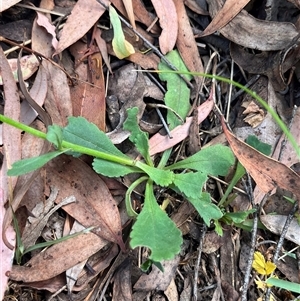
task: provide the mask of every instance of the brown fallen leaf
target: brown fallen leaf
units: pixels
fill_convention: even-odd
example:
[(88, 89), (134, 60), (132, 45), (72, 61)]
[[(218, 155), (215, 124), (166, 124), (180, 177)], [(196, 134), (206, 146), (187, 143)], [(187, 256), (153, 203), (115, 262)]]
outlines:
[[(93, 123), (104, 132), (106, 127), (105, 120), (106, 113), (105, 98), (105, 87), (102, 63), (102, 58), (99, 52), (88, 56), (88, 65), (82, 62), (77, 67), (75, 70), (78, 77), (78, 84), (70, 88), (73, 110), (73, 115), (85, 117), (89, 122)], [(76, 62), (80, 61), (83, 55), (87, 50), (86, 45), (81, 42), (77, 42), (69, 48)]]
[[(260, 217), (261, 222), (262, 222), (267, 229), (273, 233), (279, 235), (281, 234), (287, 218), (287, 216), (281, 215), (265, 215)], [(285, 237), (286, 239), (291, 241), (295, 243), (296, 245), (300, 245), (300, 234), (299, 236), (300, 230), (300, 226), (298, 223), (296, 218), (294, 218), (290, 224)]]
[(117, 243), (125, 251), (125, 247), (122, 238), (122, 229), (119, 211), (116, 203), (104, 182), (88, 165), (79, 159), (66, 156), (60, 156), (47, 164), (46, 168), (47, 178), (47, 182), (59, 189), (59, 193), (55, 202), (59, 203), (68, 196), (74, 195), (77, 202), (63, 207), (65, 211), (85, 227), (93, 226), (98, 228), (92, 231), (103, 239)]
[(247, 52), (244, 48), (233, 43), (231, 43), (230, 48), (230, 52), (233, 59), (239, 66), (250, 73), (255, 74), (261, 74), (266, 75), (271, 82), (275, 90), (276, 91), (280, 91), (285, 90), (287, 86), (285, 81), (282, 75), (295, 65), (299, 61), (300, 57), (300, 48), (295, 42), (293, 49), (288, 49), (288, 53), (285, 57), (284, 61), (282, 61), (283, 53), (278, 51), (276, 52), (271, 52), (267, 51), (256, 54)]
[(173, 277), (179, 262), (179, 256), (176, 256), (174, 259), (167, 261), (162, 262), (162, 267), (163, 265), (164, 272), (162, 272), (155, 266), (153, 266), (152, 271), (147, 275), (148, 274), (143, 274), (134, 285), (134, 289), (143, 291), (160, 290), (165, 291), (168, 287)]
[[(292, 23), (284, 22), (267, 21), (256, 19), (244, 10), (242, 10), (235, 18), (220, 30), (220, 33), (231, 41), (239, 45), (250, 48), (263, 51), (282, 50), (298, 35), (296, 28)], [(215, 17), (224, 4), (226, 0), (211, 0), (209, 3), (209, 10), (211, 17)]]
[[(187, 15), (185, 7), (182, 0), (173, 0), (175, 5), (178, 17), (179, 22), (178, 27), (178, 35), (176, 45), (181, 56), (185, 64), (190, 71), (204, 72), (203, 64), (200, 57), (199, 52), (190, 23), (189, 19)], [(199, 86), (201, 77), (195, 77), (196, 82)]]
[[(149, 151), (151, 156), (155, 154), (163, 151), (175, 145), (180, 142), (184, 139), (189, 136), (189, 129), (191, 125), (193, 117), (188, 117), (183, 125), (178, 126), (171, 131), (171, 138), (167, 135), (164, 136), (158, 133), (151, 137), (149, 141)], [(199, 124), (206, 118), (213, 108), (215, 102), (208, 100), (198, 107), (198, 122)]]
[[(154, 34), (159, 34), (160, 30), (158, 25), (154, 24), (153, 23), (155, 19), (154, 15), (149, 12), (148, 11), (145, 7), (145, 6), (142, 0), (132, 0), (132, 2), (134, 9), (133, 14), (134, 12), (135, 20), (141, 23), (146, 25), (147, 27), (151, 27), (150, 32)], [(119, 12), (125, 16), (126, 16), (126, 11), (124, 7), (123, 2), (122, 0), (112, 0), (111, 3), (117, 8)]]
[[(1, 188), (4, 193), (4, 202), (6, 202), (9, 196), (9, 192), (12, 192), (15, 186), (18, 177), (12, 177), (8, 178), (6, 175), (8, 168), (16, 161), (21, 160), (21, 132), (17, 129), (6, 124), (2, 124), (2, 131), (3, 147), (4, 161), (1, 167)], [(20, 100), (18, 91), (16, 83), (9, 63), (3, 51), (2, 47), (0, 47), (0, 74), (2, 77), (3, 85), (4, 99), (10, 100), (5, 102), (4, 111), (4, 115), (15, 120), (20, 120)]]
[(132, 299), (132, 289), (131, 268), (131, 261), (127, 257), (120, 265), (114, 275), (113, 296), (113, 297), (112, 301), (131, 301)]
[(178, 30), (178, 21), (176, 9), (174, 4), (172, 0), (151, 0), (154, 7), (159, 20), (160, 25), (162, 29), (162, 32), (159, 38), (159, 43), (162, 54), (166, 54), (174, 48), (177, 38)]
[[(43, 106), (46, 97), (48, 85), (47, 82), (47, 75), (45, 70), (43, 66), (41, 65), (37, 73), (33, 84), (29, 92), (30, 96), (34, 99), (39, 106)], [(21, 112), (20, 121), (28, 125), (32, 123), (36, 117), (37, 116), (37, 112), (31, 107), (27, 101), (22, 101), (21, 104)]]
[(200, 35), (201, 37), (209, 35), (219, 30), (223, 27), (233, 19), (250, 1), (251, 0), (242, 0), (238, 1), (234, 0), (227, 0), (224, 4), (223, 6), (214, 17), (212, 21)]
[[(32, 54), (33, 55), (26, 55), (21, 58), (20, 61), (21, 68), (24, 80), (25, 80), (29, 78), (38, 70), (39, 62), (39, 61), (36, 56)], [(9, 64), (10, 68), (13, 73), (14, 80), (18, 83), (17, 68), (17, 60), (18, 59), (14, 58), (13, 59), (9, 59), (7, 60)], [(3, 85), (2, 73), (6, 72), (3, 70), (0, 74), (0, 85)]]
[[(79, 0), (75, 5), (63, 28), (59, 42), (55, 54), (58, 54), (71, 45), (82, 38), (92, 27), (97, 21), (100, 17), (105, 11), (105, 8), (101, 4), (96, 1), (92, 0)], [(108, 0), (103, 0), (106, 6), (110, 5)]]
[(44, 105), (54, 124), (62, 126), (67, 126), (67, 117), (72, 116), (72, 106), (70, 94), (70, 90), (66, 74), (60, 69), (55, 66), (49, 62), (44, 60), (42, 63), (47, 72), (48, 84), (47, 96)]
[(245, 143), (234, 136), (226, 127), (223, 117), (221, 117), (222, 128), (230, 146), (239, 161), (249, 173), (256, 183), (257, 186), (265, 193), (269, 193), (275, 188), (279, 187), (287, 190), (293, 193), (297, 198), (300, 204), (300, 192), (298, 183), (300, 182), (300, 177), (292, 170), (282, 163), (264, 155)]
[(10, 279), (17, 281), (30, 282), (43, 281), (54, 277), (62, 273), (73, 266), (94, 254), (108, 243), (107, 241), (92, 233), (85, 233), (87, 234), (82, 234), (54, 245), (46, 250), (45, 252), (41, 252), (32, 258), (27, 264), (27, 266), (14, 265), (9, 274)]
[(55, 50), (56, 50), (58, 45), (58, 41), (56, 37), (56, 27), (52, 24), (50, 22), (48, 18), (43, 13), (37, 12), (37, 21), (36, 19), (37, 24), (45, 29), (52, 37), (52, 45)]

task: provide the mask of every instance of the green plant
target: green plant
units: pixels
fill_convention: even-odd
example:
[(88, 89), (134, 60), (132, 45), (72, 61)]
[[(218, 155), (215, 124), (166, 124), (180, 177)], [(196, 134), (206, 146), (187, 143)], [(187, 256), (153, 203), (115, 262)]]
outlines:
[[(159, 206), (153, 192), (153, 183), (164, 187), (168, 187), (185, 196), (195, 207), (206, 223), (209, 224), (211, 219), (219, 219), (223, 215), (218, 207), (211, 203), (209, 194), (202, 191), (202, 187), (207, 179), (207, 175), (225, 175), (234, 161), (233, 154), (229, 148), (221, 145), (216, 145), (201, 151), (186, 159), (161, 169), (154, 166), (148, 151), (148, 137), (146, 133), (141, 131), (138, 125), (136, 116), (138, 108), (128, 109), (128, 117), (123, 127), (131, 130), (130, 140), (134, 143), (146, 162), (136, 161), (125, 155), (114, 146), (107, 136), (94, 125), (81, 117), (70, 117), (67, 127), (49, 126), (47, 135), (1, 115), (0, 120), (51, 142), (58, 149), (36, 158), (26, 159), (16, 162), (8, 172), (8, 176), (17, 176), (34, 170), (40, 167), (50, 160), (66, 152), (74, 156), (86, 154), (94, 157), (93, 168), (98, 173), (110, 177), (118, 177), (137, 172), (141, 175), (140, 179), (129, 187), (129, 191), (142, 181), (146, 181), (144, 205), (143, 209), (136, 219), (131, 234), (130, 247), (145, 246), (151, 249), (150, 259), (156, 262), (172, 258), (179, 252), (182, 241), (181, 234), (173, 222)], [(130, 205), (129, 194), (126, 201), (130, 215), (135, 214)]]
[[(41, 167), (50, 160), (63, 153), (75, 156), (86, 154), (94, 157), (93, 168), (97, 173), (110, 177), (120, 177), (134, 172), (141, 175), (128, 189), (126, 196), (126, 203), (128, 214), (136, 219), (131, 234), (131, 247), (144, 246), (148, 247), (151, 251), (150, 259), (155, 262), (172, 258), (179, 252), (182, 241), (180, 232), (164, 211), (158, 204), (153, 192), (155, 184), (163, 187), (167, 187), (182, 195), (192, 203), (207, 225), (213, 220), (217, 223), (224, 215), (219, 207), (213, 204), (208, 193), (202, 191), (203, 186), (207, 179), (208, 175), (226, 175), (230, 166), (234, 164), (234, 158), (230, 148), (220, 145), (216, 145), (202, 150), (188, 158), (171, 165), (167, 165), (171, 150), (166, 150), (156, 167), (149, 154), (148, 135), (140, 130), (136, 117), (138, 108), (130, 108), (128, 112), (128, 117), (123, 127), (131, 132), (130, 138), (143, 158), (144, 162), (134, 160), (124, 154), (115, 147), (103, 132), (83, 118), (79, 117), (69, 117), (69, 124), (62, 129), (56, 125), (50, 126), (46, 134), (4, 116), (0, 114), (0, 121), (4, 122), (38, 137), (49, 140), (57, 150), (36, 158), (25, 159), (15, 163), (7, 175), (14, 176), (26, 173)], [(182, 71), (178, 72), (170, 71), (165, 65), (160, 64), (160, 76), (166, 76), (160, 79), (167, 81), (168, 92), (165, 100), (167, 105), (176, 111), (180, 109), (179, 116), (184, 119), (189, 109), (189, 92), (185, 92), (187, 88), (183, 80), (179, 79), (175, 74), (180, 73), (188, 75), (197, 75), (217, 79), (234, 85), (243, 90), (261, 103), (271, 114), (280, 126), (299, 154), (299, 149), (293, 137), (274, 111), (258, 96), (254, 92), (238, 83), (225, 78), (208, 74), (189, 72), (185, 70), (181, 60), (176, 52), (170, 52), (168, 58)], [(136, 213), (131, 206), (130, 196), (135, 187), (143, 182), (146, 182), (144, 205), (140, 214)], [(173, 128), (181, 122), (169, 113), (168, 120)], [(230, 217), (235, 223), (240, 219), (245, 219), (245, 215)], [(177, 92), (172, 95), (175, 88)]]

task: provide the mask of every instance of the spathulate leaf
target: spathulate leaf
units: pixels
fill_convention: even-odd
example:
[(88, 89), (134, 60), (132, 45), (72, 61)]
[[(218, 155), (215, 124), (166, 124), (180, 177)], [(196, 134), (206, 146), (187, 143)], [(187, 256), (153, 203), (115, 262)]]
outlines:
[(38, 157), (29, 158), (17, 161), (18, 162), (13, 163), (12, 168), (8, 170), (7, 174), (9, 175), (7, 176), (17, 176), (31, 172), (40, 168), (45, 165), (45, 164), (51, 160), (67, 151), (68, 150), (64, 150), (62, 151), (56, 151), (47, 153)]
[(221, 145), (215, 145), (205, 148), (188, 158), (178, 162), (168, 167), (168, 169), (174, 170), (175, 169), (186, 169), (186, 168), (198, 171), (201, 171), (207, 174), (216, 176), (221, 175), (226, 175), (229, 169), (234, 163), (234, 157), (232, 152), (229, 147)]
[(202, 188), (207, 179), (207, 175), (201, 172), (189, 172), (187, 173), (175, 174), (173, 183), (178, 190), (182, 193), (188, 198), (190, 197), (195, 198), (199, 198), (202, 192)]
[[(167, 106), (171, 108), (184, 120), (186, 117), (190, 109), (190, 91), (183, 79), (178, 76), (178, 74), (166, 73), (159, 73), (160, 80), (167, 82), (167, 91), (164, 99)], [(165, 57), (179, 70), (188, 71), (177, 50), (173, 50), (168, 53)], [(168, 110), (167, 115), (167, 119), (169, 126), (171, 130), (182, 123), (180, 121), (178, 118), (172, 111)], [(172, 70), (163, 62), (161, 62), (158, 67), (159, 70), (163, 71)], [(192, 80), (192, 76), (188, 75), (185, 75), (188, 80)]]
[(153, 186), (151, 180), (149, 180), (146, 185), (145, 198), (144, 206), (141, 213), (139, 214), (130, 234), (131, 241), (129, 245), (133, 248), (140, 246), (148, 247), (151, 251), (150, 259), (157, 262), (173, 259), (175, 255), (179, 253), (182, 242), (182, 238), (181, 233), (174, 223), (158, 205), (153, 192)]
[(92, 165), (93, 165), (93, 169), (99, 174), (110, 177), (117, 177), (124, 176), (131, 173), (136, 173), (141, 172), (139, 168), (129, 166), (125, 166), (117, 163), (97, 158), (95, 158)]
[(141, 169), (158, 185), (163, 186), (167, 186), (171, 184), (174, 180), (174, 174), (172, 171), (160, 169), (153, 167), (147, 165), (139, 162), (136, 162), (136, 166)]
[(118, 156), (124, 158), (129, 158), (118, 150), (110, 140), (95, 124), (88, 122), (85, 118), (81, 117), (68, 117), (68, 124), (63, 130), (63, 140), (72, 143), (95, 150)]
[(123, 129), (130, 131), (130, 135), (129, 138), (135, 145), (138, 150), (144, 158), (148, 164), (152, 162), (149, 153), (148, 135), (147, 133), (142, 131), (139, 126), (137, 120), (137, 118), (138, 108), (136, 107), (129, 109), (127, 111), (128, 116), (126, 120), (123, 125)]
[(113, 49), (116, 55), (119, 59), (122, 59), (129, 56), (134, 53), (135, 53), (134, 47), (127, 41), (125, 39), (120, 20), (116, 11), (111, 5), (109, 8), (109, 12), (110, 20), (112, 24), (114, 33), (114, 36), (112, 42)]
[(212, 220), (216, 220), (220, 219), (223, 215), (222, 211), (215, 205), (211, 202), (210, 196), (207, 192), (203, 192), (200, 198), (188, 198), (189, 202), (191, 202), (199, 214), (203, 219), (206, 225), (210, 227), (210, 221)]

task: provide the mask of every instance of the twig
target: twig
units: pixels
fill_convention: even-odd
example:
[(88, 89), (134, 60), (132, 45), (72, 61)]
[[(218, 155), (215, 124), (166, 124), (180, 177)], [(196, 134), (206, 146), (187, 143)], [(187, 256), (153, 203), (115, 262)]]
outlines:
[[(253, 213), (253, 226), (252, 230), (251, 243), (249, 255), (249, 261), (248, 261), (245, 273), (243, 284), (241, 300), (243, 301), (247, 301), (247, 293), (248, 287), (250, 280), (250, 276), (252, 267), (253, 257), (255, 250), (256, 241), (257, 235), (258, 217), (258, 213), (257, 210)], [(245, 183), (244, 182), (245, 189), (247, 192), (248, 197), (253, 207), (257, 209), (257, 206), (255, 205), (254, 204), (253, 192), (252, 188), (251, 179), (249, 173), (247, 173), (247, 181), (249, 186), (245, 185)]]
[(196, 264), (194, 270), (194, 276), (193, 293), (192, 300), (195, 301), (197, 301), (197, 290), (198, 276), (200, 263), (202, 250), (203, 248), (203, 243), (207, 228), (205, 224), (203, 224), (203, 226), (201, 230), (200, 241), (199, 239), (198, 255)]
[[(284, 240), (290, 224), (292, 221), (294, 217), (294, 215), (298, 208), (298, 204), (296, 201), (292, 209), (287, 217), (283, 228), (278, 242), (275, 251), (273, 258), (273, 262), (276, 266), (279, 257), (279, 253), (283, 245)], [(265, 301), (269, 301), (271, 296), (271, 287), (268, 287), (266, 293), (265, 297)]]

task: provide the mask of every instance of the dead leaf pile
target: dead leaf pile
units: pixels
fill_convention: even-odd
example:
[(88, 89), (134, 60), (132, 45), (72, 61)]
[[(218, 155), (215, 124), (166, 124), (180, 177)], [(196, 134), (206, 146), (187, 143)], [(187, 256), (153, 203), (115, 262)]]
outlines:
[[(191, 153), (192, 140), (196, 139), (198, 148), (218, 143), (228, 143), (236, 157), (254, 181), (253, 204), (262, 205), (261, 223), (256, 242), (260, 252), (272, 259), (275, 247), (270, 241), (278, 241), (291, 206), (286, 205), (285, 195), (295, 199), (300, 205), (298, 156), (269, 113), (252, 98), (233, 86), (197, 76), (189, 83), (191, 99), (189, 116), (169, 132), (164, 120), (168, 109), (164, 102), (167, 86), (154, 74), (139, 71), (157, 70), (160, 62), (168, 63), (164, 55), (176, 49), (189, 71), (212, 73), (233, 79), (247, 86), (264, 99), (288, 125), (298, 144), (300, 144), (299, 114), (300, 97), (299, 81), (300, 37), (299, 1), (282, 1), (277, 2), (222, 0), (199, 1), (185, 0), (123, 0), (33, 1), (7, 0), (0, 4), (0, 70), (1, 114), (43, 131), (52, 123), (65, 127), (69, 116), (82, 116), (102, 130), (124, 152), (136, 157), (123, 126), (128, 108), (138, 107), (138, 119), (141, 129), (149, 133), (150, 154), (158, 163), (162, 152), (172, 148), (170, 160), (174, 161), (188, 157)], [(169, 204), (167, 212), (185, 237), (181, 253), (172, 260), (162, 263), (163, 273), (155, 264), (147, 274), (139, 269), (149, 256), (148, 249), (130, 250), (128, 242), (132, 222), (127, 215), (124, 202), (126, 189), (135, 179), (128, 177), (117, 179), (101, 177), (91, 169), (91, 158), (84, 156), (77, 158), (65, 155), (58, 157), (36, 172), (18, 177), (7, 177), (7, 171), (15, 161), (45, 153), (49, 148), (48, 144), (5, 124), (0, 124), (1, 160), (0, 218), (2, 238), (0, 242), (1, 250), (0, 298), (4, 300), (55, 300), (89, 300), (147, 300), (237, 300), (247, 293), (251, 300), (261, 299), (261, 292), (253, 283), (243, 286), (251, 245), (249, 233), (253, 224), (251, 215), (241, 222), (219, 221), (224, 235), (218, 236), (212, 228), (205, 233), (203, 222), (190, 204), (181, 196), (167, 190), (157, 191), (158, 199)], [(23, 256), (21, 264), (17, 265), (13, 255), (17, 252), (17, 236), (12, 224), (14, 214), (18, 223), (21, 240), (26, 249), (39, 243), (56, 240), (68, 235), (75, 236), (44, 249), (33, 250)], [(251, 205), (240, 182), (229, 196), (223, 212), (234, 213), (250, 209)], [(109, 7), (114, 7), (120, 16), (122, 38), (132, 51), (121, 60), (115, 45), (116, 30), (110, 20)], [(289, 281), (300, 283), (296, 260), (291, 256), (285, 261), (278, 261), (278, 269)], [(221, 180), (209, 179), (205, 187), (217, 204), (226, 190), (225, 182), (231, 182), (232, 174)], [(295, 217), (288, 230), (281, 250), (288, 251), (299, 245), (299, 223)], [(272, 147), (272, 157), (266, 156), (243, 142), (250, 135), (254, 135)], [(143, 189), (139, 187), (132, 195), (134, 204), (139, 211), (143, 205)], [(278, 300), (291, 300), (297, 296), (284, 297), (281, 290), (272, 290)], [(213, 113), (216, 105), (234, 130), (229, 130), (223, 118)], [(23, 55), (17, 58), (21, 46)], [(241, 293), (241, 287), (250, 287)], [(177, 107), (185, 105), (177, 101)]]

